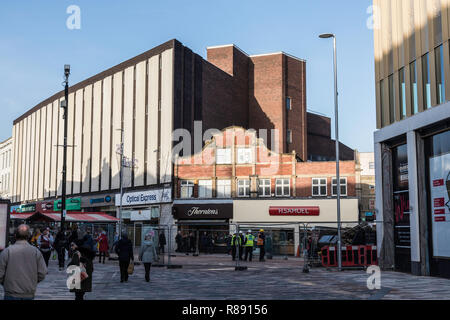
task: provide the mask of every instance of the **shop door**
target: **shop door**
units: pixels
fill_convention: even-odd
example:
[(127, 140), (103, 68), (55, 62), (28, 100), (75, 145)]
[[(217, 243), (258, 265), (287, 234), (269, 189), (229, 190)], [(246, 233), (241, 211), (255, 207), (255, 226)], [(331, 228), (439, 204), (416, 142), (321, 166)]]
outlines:
[(134, 225), (134, 246), (136, 247), (140, 247), (142, 243), (142, 236), (143, 224), (139, 222), (135, 222)]
[(400, 146), (393, 148), (392, 152), (393, 158), (393, 179), (394, 177), (393, 190), (394, 232), (395, 258), (395, 269), (404, 272), (411, 272), (411, 250), (410, 227), (409, 190), (407, 150), (407, 145), (405, 144)]

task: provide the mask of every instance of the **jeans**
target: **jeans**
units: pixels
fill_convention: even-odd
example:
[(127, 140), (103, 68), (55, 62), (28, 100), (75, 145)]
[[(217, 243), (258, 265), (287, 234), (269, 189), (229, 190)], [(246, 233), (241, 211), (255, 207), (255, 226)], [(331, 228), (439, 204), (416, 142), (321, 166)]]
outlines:
[(50, 250), (47, 252), (41, 251), (42, 254), (47, 267), (48, 267), (49, 261), (51, 254), (51, 250)]
[(10, 296), (5, 295), (4, 298), (4, 300), (15, 301), (30, 301), (35, 299), (33, 298), (22, 298)]
[(130, 261), (119, 261), (120, 270), (121, 280), (122, 281), (127, 281), (128, 279), (128, 269)]
[(147, 282), (150, 281), (150, 275), (151, 263), (144, 263), (145, 273), (145, 278)]
[(246, 262), (248, 257), (249, 261), (252, 261), (253, 251), (253, 246), (246, 246), (245, 249), (245, 255), (244, 259)]
[(64, 268), (65, 264), (65, 250), (67, 250), (63, 247), (57, 250), (58, 260), (59, 266), (60, 268)]
[(259, 261), (264, 261), (265, 251), (265, 247), (263, 246), (259, 246), (260, 250), (260, 254)]

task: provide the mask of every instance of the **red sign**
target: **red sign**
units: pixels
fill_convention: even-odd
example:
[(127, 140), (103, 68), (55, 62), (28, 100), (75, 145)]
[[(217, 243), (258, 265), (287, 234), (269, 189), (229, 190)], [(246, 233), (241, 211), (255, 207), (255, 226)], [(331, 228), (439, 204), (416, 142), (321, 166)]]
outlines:
[(434, 214), (445, 214), (445, 209), (435, 209)]
[(443, 207), (444, 205), (444, 198), (435, 198), (434, 201), (434, 207)]
[(275, 207), (271, 206), (270, 208), (269, 206), (269, 214), (272, 216), (319, 216), (320, 212), (320, 208), (318, 207), (297, 206), (293, 207)]
[(443, 186), (444, 184), (444, 180), (442, 179), (436, 179), (438, 180), (433, 180), (433, 187)]
[(437, 216), (439, 217), (435, 217), (435, 222), (444, 222), (446, 221), (446, 217), (444, 216)]

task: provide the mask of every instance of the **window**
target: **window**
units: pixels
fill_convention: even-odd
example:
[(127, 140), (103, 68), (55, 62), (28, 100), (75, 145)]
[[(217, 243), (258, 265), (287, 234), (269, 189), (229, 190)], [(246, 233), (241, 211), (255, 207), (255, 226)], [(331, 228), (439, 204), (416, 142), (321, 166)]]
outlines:
[(231, 164), (231, 149), (229, 148), (217, 148), (216, 151), (216, 163), (219, 164)]
[(403, 68), (399, 70), (399, 84), (400, 96), (399, 94), (400, 102), (400, 119), (404, 119), (406, 116), (406, 87), (405, 76), (405, 72), (404, 68)]
[(253, 161), (252, 153), (252, 149), (250, 148), (238, 148), (237, 153), (237, 163), (241, 164), (252, 163)]
[[(340, 178), (340, 195), (345, 196), (347, 195), (347, 178)], [(332, 180), (332, 195), (335, 196), (337, 195), (337, 180), (338, 179), (334, 178)]]
[(231, 180), (217, 180), (217, 198), (227, 198), (231, 197)]
[(276, 179), (276, 196), (290, 196), (290, 179)]
[(292, 105), (291, 103), (292, 101), (290, 97), (286, 97), (286, 106), (287, 110), (292, 110)]
[(259, 196), (264, 197), (270, 197), (271, 195), (271, 180), (269, 179), (260, 179), (259, 182)]
[(315, 196), (326, 196), (327, 194), (327, 179), (325, 178), (313, 178), (312, 181), (312, 195)]
[(423, 87), (423, 96), (424, 102), (423, 100), (424, 105), (424, 109), (427, 109), (431, 107), (431, 89), (430, 76), (429, 59), (429, 55), (427, 52), (422, 58), (422, 67)]
[(191, 181), (186, 180), (182, 180), (181, 183), (181, 198), (191, 198), (193, 197), (194, 183)]
[(380, 116), (381, 126), (383, 126), (386, 124), (385, 121), (386, 119), (384, 107), (385, 107), (384, 101), (385, 95), (385, 87), (384, 87), (386, 79), (384, 79), (380, 81)]
[(198, 185), (199, 186), (198, 193), (199, 198), (212, 198), (212, 181), (210, 180), (199, 180)]
[(443, 47), (442, 45), (435, 49), (435, 55), (436, 77), (436, 86), (437, 100), (438, 104), (442, 104), (446, 101), (445, 94), (445, 79), (444, 62)]
[(375, 163), (373, 162), (369, 162), (369, 169), (375, 169)]
[(417, 80), (417, 76), (416, 61), (415, 61), (410, 64), (410, 72), (411, 92), (411, 113), (415, 115), (418, 111), (418, 93)]
[(287, 143), (291, 144), (292, 142), (292, 130), (288, 129), (287, 130), (287, 136), (286, 140), (287, 138)]
[(238, 197), (248, 197), (250, 194), (250, 180), (244, 179), (237, 181)]
[(395, 121), (396, 111), (396, 101), (395, 90), (394, 86), (393, 75), (390, 75), (388, 78), (389, 92), (389, 109), (390, 119), (390, 123), (392, 123)]

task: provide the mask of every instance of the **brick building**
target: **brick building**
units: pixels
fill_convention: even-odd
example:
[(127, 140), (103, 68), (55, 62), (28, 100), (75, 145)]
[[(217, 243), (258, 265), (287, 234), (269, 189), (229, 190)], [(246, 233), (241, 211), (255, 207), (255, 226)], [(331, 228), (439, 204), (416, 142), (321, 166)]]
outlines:
[[(263, 140), (256, 137), (256, 132), (239, 127), (230, 127), (215, 135), (207, 142), (201, 152), (189, 157), (178, 158), (174, 166), (174, 216), (179, 224), (193, 226), (217, 225), (217, 229), (232, 228), (233, 224), (250, 225), (254, 228), (259, 224), (284, 222), (283, 230), (291, 235), (292, 245), (288, 252), (293, 255), (293, 248), (297, 248), (299, 242), (298, 223), (324, 224), (336, 221), (336, 197), (335, 162), (298, 162), (295, 153), (275, 153), (266, 147)], [(340, 166), (341, 176), (342, 222), (357, 222), (359, 218), (358, 203), (356, 196), (356, 180), (355, 161), (341, 161)], [(296, 211), (300, 214), (278, 214), (273, 212), (278, 208)], [(311, 208), (317, 208), (315, 214), (301, 213), (303, 209), (307, 211)], [(280, 232), (279, 228), (275, 231)]]

